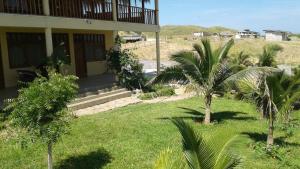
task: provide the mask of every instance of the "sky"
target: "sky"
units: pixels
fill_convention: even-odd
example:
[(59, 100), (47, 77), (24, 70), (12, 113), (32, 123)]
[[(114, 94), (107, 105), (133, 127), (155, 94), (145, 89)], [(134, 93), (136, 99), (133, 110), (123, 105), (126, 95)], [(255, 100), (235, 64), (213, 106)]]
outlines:
[(266, 29), (271, 29), (289, 31), (296, 33), (300, 33), (300, 0), (160, 0), (160, 25), (197, 25), (206, 27), (217, 26), (222, 26), (239, 30), (248, 29), (248, 28), (255, 31), (261, 32)]

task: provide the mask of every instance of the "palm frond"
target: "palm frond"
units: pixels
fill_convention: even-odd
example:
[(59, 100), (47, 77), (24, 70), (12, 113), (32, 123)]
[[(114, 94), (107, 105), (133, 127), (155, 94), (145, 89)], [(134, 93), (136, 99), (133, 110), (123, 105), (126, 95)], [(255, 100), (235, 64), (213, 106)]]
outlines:
[(230, 40), (222, 47), (218, 56), (218, 60), (221, 61), (225, 59), (226, 58), (227, 58), (229, 50), (231, 49), (234, 44), (234, 40), (232, 39)]
[(280, 71), (279, 69), (267, 67), (253, 67), (241, 71), (231, 76), (224, 81), (224, 85), (229, 88), (232, 88), (241, 92), (242, 93), (250, 93), (259, 91), (260, 88), (264, 77), (268, 76)]
[(183, 160), (180, 156), (176, 156), (175, 152), (170, 149), (167, 149), (163, 151), (159, 154), (159, 156), (154, 165), (154, 169), (183, 169), (185, 168), (185, 164)]
[(168, 67), (157, 76), (152, 79), (148, 84), (165, 83), (172, 82), (170, 81), (175, 81), (183, 83), (187, 83), (188, 80), (185, 74), (184, 75), (184, 71), (181, 67), (177, 66), (171, 66), (173, 67)]
[(195, 132), (191, 126), (187, 124), (182, 120), (178, 119), (171, 120), (176, 126), (179, 130), (182, 136), (183, 149), (187, 163), (191, 169), (225, 169), (232, 168), (240, 164), (240, 160), (227, 152), (227, 149), (233, 141), (235, 137), (231, 137), (231, 134), (227, 133), (223, 134), (225, 136), (218, 139), (221, 137), (209, 139), (209, 141), (205, 141), (203, 137)]
[(201, 64), (201, 60), (199, 56), (194, 54), (193, 52), (181, 51), (183, 52), (180, 52), (171, 56), (171, 60), (177, 62), (178, 66), (181, 67), (185, 74), (191, 77), (196, 81), (199, 83), (202, 83), (202, 73), (200, 69)]

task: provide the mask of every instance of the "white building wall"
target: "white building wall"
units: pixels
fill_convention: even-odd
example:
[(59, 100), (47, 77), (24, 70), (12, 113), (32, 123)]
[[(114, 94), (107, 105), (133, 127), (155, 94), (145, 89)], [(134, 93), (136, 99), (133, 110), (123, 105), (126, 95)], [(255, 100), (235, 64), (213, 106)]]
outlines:
[(281, 41), (285, 40), (285, 37), (284, 39), (283, 34), (279, 33), (266, 33), (266, 40), (269, 41)]

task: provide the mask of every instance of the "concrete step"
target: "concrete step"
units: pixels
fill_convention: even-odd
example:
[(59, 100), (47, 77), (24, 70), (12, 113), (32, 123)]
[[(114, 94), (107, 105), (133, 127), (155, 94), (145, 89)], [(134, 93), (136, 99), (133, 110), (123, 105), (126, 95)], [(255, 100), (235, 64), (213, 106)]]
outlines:
[(130, 92), (132, 91), (128, 91), (125, 89), (118, 89), (120, 90), (115, 90), (108, 92), (103, 93), (98, 95), (93, 95), (82, 98), (80, 98), (76, 100), (68, 106), (69, 109), (74, 111), (78, 110), (83, 109), (97, 105), (106, 103), (112, 101), (128, 97), (130, 97), (132, 93)]
[(107, 84), (109, 85), (93, 86), (94, 87), (89, 86), (85, 88), (80, 88), (79, 91), (78, 97), (86, 97), (92, 95), (96, 95), (101, 93), (108, 92), (113, 90), (120, 89), (120, 87), (115, 84)]
[(127, 91), (127, 89), (123, 88), (119, 88), (115, 89), (106, 89), (95, 91), (97, 92), (86, 93), (80, 97), (76, 98), (72, 103), (73, 104), (82, 102), (94, 99), (103, 97), (116, 94)]

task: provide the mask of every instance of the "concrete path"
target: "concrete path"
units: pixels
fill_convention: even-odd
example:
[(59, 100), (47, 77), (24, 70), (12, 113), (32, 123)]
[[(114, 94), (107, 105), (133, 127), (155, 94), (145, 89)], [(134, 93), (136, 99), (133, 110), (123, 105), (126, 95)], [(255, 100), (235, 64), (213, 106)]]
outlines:
[(160, 103), (169, 102), (187, 99), (195, 96), (195, 94), (193, 93), (184, 93), (183, 87), (175, 90), (176, 94), (175, 96), (167, 97), (161, 97), (150, 100), (141, 100), (135, 95), (131, 97), (121, 99), (113, 101), (99, 105), (80, 110), (73, 112), (74, 114), (75, 115), (80, 117), (81, 116), (91, 115), (99, 113), (104, 112), (118, 108), (125, 107), (129, 105), (137, 104), (141, 103), (140, 104), (144, 103), (145, 104), (151, 104)]

